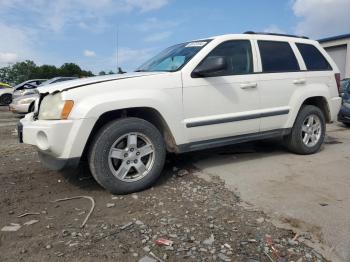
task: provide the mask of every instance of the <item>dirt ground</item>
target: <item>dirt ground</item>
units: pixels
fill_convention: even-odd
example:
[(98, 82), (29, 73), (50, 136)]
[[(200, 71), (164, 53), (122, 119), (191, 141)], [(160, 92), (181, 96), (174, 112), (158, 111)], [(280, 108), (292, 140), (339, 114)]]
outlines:
[[(0, 231), (0, 261), (192, 261), (325, 261), (319, 254), (302, 242), (311, 236), (305, 235), (296, 237), (292, 231), (277, 228), (269, 222), (269, 218), (264, 213), (246, 208), (237, 196), (226, 188), (222, 181), (218, 179), (210, 183), (198, 178), (191, 162), (196, 153), (179, 156), (168, 155), (166, 167), (161, 179), (153, 188), (136, 194), (121, 196), (113, 196), (101, 188), (84, 168), (69, 174), (50, 171), (44, 168), (38, 160), (35, 148), (18, 143), (14, 124), (19, 120), (13, 117), (5, 108), (0, 108), (0, 229), (17, 223), (19, 230), (12, 232)], [(90, 196), (95, 200), (96, 206), (84, 228), (80, 227), (91, 206), (89, 199), (79, 199), (56, 202), (52, 201), (75, 196)], [(160, 237), (173, 241), (172, 246), (161, 246), (155, 243)], [(18, 217), (28, 212), (35, 214)]]

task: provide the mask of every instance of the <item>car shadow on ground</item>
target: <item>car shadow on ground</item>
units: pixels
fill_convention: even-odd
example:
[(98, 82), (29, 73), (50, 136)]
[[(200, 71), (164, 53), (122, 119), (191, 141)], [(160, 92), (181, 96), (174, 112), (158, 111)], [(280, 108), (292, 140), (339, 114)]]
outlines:
[[(164, 169), (160, 177), (154, 185), (154, 187), (164, 186), (172, 176), (177, 175), (181, 171), (185, 170), (190, 174), (199, 171), (195, 166), (196, 162), (200, 161), (207, 164), (208, 167), (220, 166), (228, 161), (232, 163), (241, 163), (249, 161), (253, 164), (255, 159), (269, 158), (283, 154), (292, 154), (284, 147), (282, 139), (272, 139), (260, 141), (250, 142), (222, 147), (204, 150), (181, 154), (168, 154), (166, 160)], [(95, 180), (92, 175), (86, 162), (85, 163), (81, 163), (77, 169), (61, 172), (59, 172), (67, 182), (68, 182), (84, 191), (105, 191)], [(326, 147), (333, 144), (338, 144), (342, 142), (330, 135), (327, 135), (324, 144), (321, 149), (321, 152)]]
[[(195, 163), (199, 161), (208, 161), (208, 166), (213, 167), (222, 165), (222, 158), (226, 162), (228, 158), (231, 162), (242, 163), (248, 161), (254, 163), (254, 160), (271, 157), (283, 154), (291, 154), (283, 144), (282, 139), (271, 139), (267, 140), (251, 142), (210, 149), (204, 150), (181, 154), (168, 154), (166, 160), (165, 166), (162, 174), (153, 187), (163, 186), (172, 176), (177, 174), (180, 170), (185, 170), (190, 174), (199, 170), (195, 167)], [(79, 188), (88, 191), (101, 191), (105, 190), (95, 181), (90, 171), (87, 163), (81, 163), (77, 169), (68, 171), (60, 172), (66, 180), (66, 181)], [(326, 135), (324, 146), (321, 147), (321, 151), (329, 145), (343, 143), (330, 135)]]
[[(288, 152), (283, 146), (281, 140), (267, 140), (265, 141), (251, 142), (217, 148), (204, 150), (176, 155), (178, 154), (168, 154), (166, 160), (165, 166), (162, 174), (153, 187), (163, 186), (172, 176), (177, 174), (180, 171), (185, 170), (190, 174), (198, 171), (194, 164), (198, 161), (207, 161), (213, 163), (213, 160), (222, 157), (226, 158), (232, 156), (237, 156), (231, 160), (236, 162), (249, 161), (254, 161), (254, 159), (259, 159), (279, 154), (288, 153)], [(104, 190), (94, 179), (90, 171), (87, 163), (81, 163), (77, 169), (60, 172), (66, 181), (79, 188), (85, 191), (102, 191)], [(221, 165), (219, 161), (217, 165)]]

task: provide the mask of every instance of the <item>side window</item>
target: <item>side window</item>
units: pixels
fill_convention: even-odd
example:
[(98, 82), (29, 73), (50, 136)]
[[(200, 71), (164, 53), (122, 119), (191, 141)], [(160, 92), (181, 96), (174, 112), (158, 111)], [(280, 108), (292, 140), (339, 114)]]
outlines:
[(229, 41), (223, 43), (218, 46), (212, 51), (209, 54), (205, 59), (210, 57), (221, 56), (226, 59), (227, 66), (226, 70), (210, 74), (210, 76), (220, 76), (235, 75), (239, 75), (253, 73), (253, 60), (252, 53), (251, 44), (249, 40), (235, 40)]
[(270, 41), (259, 40), (258, 43), (261, 58), (262, 62), (262, 68), (264, 73), (288, 72), (299, 71), (300, 69), (298, 62), (292, 49), (288, 42)]
[(306, 66), (307, 70), (332, 70), (331, 66), (330, 65), (326, 59), (322, 54), (315, 46), (308, 44), (296, 43), (297, 46), (302, 56)]

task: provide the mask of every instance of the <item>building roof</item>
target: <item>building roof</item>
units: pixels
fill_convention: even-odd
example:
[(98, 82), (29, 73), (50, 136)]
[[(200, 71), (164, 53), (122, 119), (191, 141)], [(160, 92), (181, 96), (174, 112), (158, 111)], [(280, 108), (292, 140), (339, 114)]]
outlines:
[(350, 32), (349, 34), (345, 34), (331, 37), (329, 37), (318, 40), (318, 42), (322, 43), (327, 42), (339, 40), (350, 38)]

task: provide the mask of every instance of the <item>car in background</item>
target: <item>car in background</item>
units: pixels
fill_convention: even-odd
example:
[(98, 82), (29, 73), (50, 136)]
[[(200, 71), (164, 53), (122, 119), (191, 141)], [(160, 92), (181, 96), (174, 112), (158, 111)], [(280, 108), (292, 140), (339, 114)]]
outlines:
[(48, 79), (32, 79), (21, 83), (15, 86), (14, 89), (12, 97), (12, 99), (15, 99), (21, 96), (32, 94), (34, 93), (33, 90), (34, 89), (38, 87), (40, 85)]
[(12, 100), (12, 96), (13, 90), (12, 86), (9, 85), (5, 83), (0, 82), (0, 105), (8, 105), (10, 104)]
[(35, 101), (39, 96), (36, 92), (35, 94), (31, 94), (22, 96), (15, 99), (12, 102), (9, 106), (10, 111), (16, 114), (25, 114), (34, 111), (34, 105)]
[(77, 77), (54, 77), (56, 78), (52, 78), (47, 80), (40, 85), (41, 86), (42, 86), (55, 83), (66, 81), (73, 80), (77, 79)]
[(0, 88), (14, 88), (12, 86), (6, 83), (0, 82)]
[[(34, 109), (34, 105), (35, 101), (38, 97), (38, 92), (36, 88), (35, 86), (35, 88), (27, 89), (22, 93), (25, 95), (17, 96), (15, 97), (10, 105), (10, 111), (17, 114), (25, 114), (33, 111)], [(76, 79), (76, 77), (57, 77), (50, 79), (43, 82), (38, 86), (44, 86), (55, 83)]]
[(346, 99), (350, 97), (350, 92), (349, 94), (350, 86), (350, 78), (346, 78), (341, 81), (340, 90), (339, 90), (341, 97), (345, 98)]
[(340, 94), (342, 98), (342, 105), (338, 115), (338, 121), (343, 123), (347, 126), (350, 127), (350, 78), (346, 79), (341, 80)]

